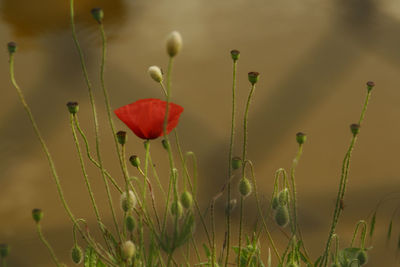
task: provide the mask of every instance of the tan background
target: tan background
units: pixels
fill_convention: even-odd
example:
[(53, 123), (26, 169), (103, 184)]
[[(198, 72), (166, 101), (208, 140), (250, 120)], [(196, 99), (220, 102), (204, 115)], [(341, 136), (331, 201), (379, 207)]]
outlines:
[[(344, 214), (338, 228), (342, 244), (347, 245), (356, 221), (368, 216), (379, 200), (391, 193), (392, 198), (378, 212), (377, 228), (368, 266), (398, 266), (395, 247), (399, 231), (397, 215), (392, 242), (386, 247), (386, 228), (398, 202), (398, 151), (400, 146), (398, 117), (400, 113), (399, 97), (400, 37), (400, 7), (396, 0), (282, 0), (158, 1), (84, 0), (77, 3), (78, 34), (84, 49), (95, 90), (101, 120), (102, 148), (107, 168), (116, 176), (120, 175), (104, 111), (98, 80), (100, 45), (97, 29), (89, 14), (91, 7), (101, 6), (105, 11), (106, 31), (110, 38), (106, 79), (114, 108), (146, 97), (161, 97), (161, 91), (146, 73), (148, 66), (156, 64), (165, 68), (167, 61), (164, 44), (165, 37), (171, 30), (179, 30), (183, 36), (184, 48), (177, 58), (173, 81), (173, 101), (185, 107), (179, 126), (179, 131), (184, 149), (196, 152), (201, 169), (199, 179), (203, 207), (222, 185), (226, 177), (230, 119), (231, 62), (229, 51), (235, 48), (241, 51), (238, 76), (238, 101), (240, 119), (248, 90), (247, 71), (260, 71), (261, 77), (250, 112), (248, 156), (255, 164), (260, 191), (268, 198), (271, 192), (274, 171), (280, 167), (288, 168), (296, 151), (294, 134), (301, 130), (309, 135), (297, 173), (300, 221), (307, 245), (315, 258), (321, 253), (327, 236), (339, 179), (341, 161), (350, 139), (349, 124), (357, 121), (365, 94), (365, 82), (372, 79), (377, 83), (353, 158)], [(89, 135), (94, 135), (86, 91), (68, 24), (68, 1), (0, 0), (0, 44), (13, 40), (20, 44), (16, 58), (16, 75), (56, 161), (68, 202), (77, 217), (85, 217), (95, 227), (71, 137), (65, 103), (74, 99), (81, 103), (80, 118)], [(52, 266), (48, 253), (38, 239), (31, 217), (31, 209), (41, 207), (45, 212), (43, 227), (58, 256), (70, 266), (69, 251), (72, 245), (71, 227), (59, 200), (43, 153), (8, 78), (7, 54), (4, 47), (4, 53), (0, 53), (0, 76), (2, 83), (0, 108), (0, 242), (11, 244), (10, 266)], [(98, 203), (111, 228), (108, 208), (101, 180), (97, 172), (89, 167)], [(167, 158), (156, 140), (152, 146), (154, 156), (162, 171)], [(143, 154), (141, 141), (130, 133), (128, 147), (129, 153)], [(246, 214), (255, 214), (253, 197), (248, 199)], [(236, 154), (240, 153), (241, 130), (238, 129)], [(272, 227), (276, 240), (285, 241), (276, 228)], [(223, 232), (224, 221), (220, 215), (219, 232)], [(223, 205), (220, 201), (216, 210), (222, 215)], [(247, 225), (249, 230), (253, 222), (250, 215)], [(264, 241), (262, 248), (265, 253), (269, 247)], [(125, 129), (118, 121), (118, 127)]]

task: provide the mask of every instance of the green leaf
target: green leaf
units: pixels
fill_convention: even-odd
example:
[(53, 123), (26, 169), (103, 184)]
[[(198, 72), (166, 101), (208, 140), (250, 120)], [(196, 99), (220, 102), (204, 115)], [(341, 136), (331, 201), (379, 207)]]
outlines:
[(370, 225), (370, 234), (369, 232), (370, 238), (374, 235), (373, 234), (375, 229), (376, 217), (376, 211), (375, 211), (372, 217)]
[(92, 247), (90, 246), (89, 246), (86, 248), (84, 262), (84, 267), (96, 267), (97, 259), (98, 258), (96, 253)]
[(99, 258), (96, 265), (96, 267), (107, 267)]
[(388, 240), (390, 240), (392, 231), (392, 222), (394, 221), (391, 220), (388, 228), (387, 239)]

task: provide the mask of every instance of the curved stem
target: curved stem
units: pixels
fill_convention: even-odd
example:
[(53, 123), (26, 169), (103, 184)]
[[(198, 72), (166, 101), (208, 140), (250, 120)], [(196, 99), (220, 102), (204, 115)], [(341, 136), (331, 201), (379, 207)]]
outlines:
[(54, 252), (54, 251), (49, 243), (45, 238), (43, 234), (41, 229), (41, 225), (38, 223), (35, 225), (37, 226), (37, 230), (39, 237), (42, 242), (47, 248), (50, 253), (53, 260), (57, 267), (60, 267), (61, 265), (61, 264), (57, 258)]

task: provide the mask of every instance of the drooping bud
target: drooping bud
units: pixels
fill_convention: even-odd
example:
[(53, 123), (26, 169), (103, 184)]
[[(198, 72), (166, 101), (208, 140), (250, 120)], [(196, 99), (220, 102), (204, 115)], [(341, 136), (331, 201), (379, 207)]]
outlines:
[(171, 214), (174, 216), (178, 216), (176, 217), (181, 218), (183, 214), (183, 207), (180, 201), (174, 201), (171, 205)]
[(182, 38), (179, 32), (178, 31), (175, 31), (171, 32), (167, 39), (167, 53), (168, 53), (170, 57), (174, 57), (181, 49), (182, 45)]
[(121, 195), (120, 199), (121, 207), (124, 212), (130, 212), (133, 210), (137, 203), (137, 200), (135, 194), (132, 192), (134, 191), (129, 190), (129, 192), (128, 197), (125, 191)]
[(278, 193), (278, 200), (280, 205), (283, 206), (287, 204), (288, 202), (289, 196), (289, 192), (287, 188), (284, 189)]
[(238, 60), (240, 56), (240, 51), (233, 49), (235, 50), (231, 50), (230, 53), (232, 58), (234, 62)]
[(170, 146), (169, 141), (165, 139), (162, 140), (162, 146), (165, 148), (163, 149), (169, 150)]
[(226, 205), (225, 212), (227, 215), (232, 213), (235, 209), (237, 205), (237, 200), (235, 199), (231, 199), (229, 203)]
[(100, 8), (93, 8), (91, 11), (91, 13), (94, 19), (100, 24), (102, 23), (104, 17), (104, 13), (102, 9)]
[(136, 221), (132, 215), (128, 215), (125, 220), (125, 222), (127, 229), (129, 232), (133, 232), (136, 226)]
[(375, 85), (376, 84), (372, 81), (369, 81), (366, 83), (368, 92), (370, 92), (373, 88)]
[(355, 123), (354, 123), (350, 125), (351, 133), (352, 131), (353, 136), (355, 136), (359, 133), (360, 129), (360, 125)]
[(130, 156), (129, 160), (132, 165), (133, 166), (137, 168), (140, 166), (140, 160), (138, 156), (137, 155), (134, 155)]
[(150, 68), (149, 66), (148, 72), (152, 79), (157, 82), (160, 83), (163, 79), (163, 75), (161, 69), (157, 66), (151, 66)]
[(233, 157), (232, 160), (232, 169), (236, 170), (240, 168), (242, 165), (242, 161), (240, 157)]
[(83, 258), (83, 254), (82, 249), (78, 246), (74, 246), (71, 251), (71, 257), (74, 263), (78, 265), (79, 264), (81, 263)]
[(299, 145), (301, 145), (305, 143), (307, 139), (307, 138), (306, 134), (302, 132), (298, 132), (296, 135), (296, 140)]
[(41, 209), (33, 209), (32, 212), (32, 216), (35, 222), (38, 223), (40, 222), (43, 216), (43, 213)]
[(127, 138), (127, 133), (124, 131), (118, 131), (116, 134), (118, 142), (120, 143), (118, 144), (125, 145)]
[(68, 109), (70, 113), (71, 114), (75, 114), (79, 111), (79, 107), (78, 102), (71, 102), (73, 101), (69, 102), (66, 104)]
[(357, 256), (358, 262), (361, 265), (359, 266), (365, 265), (368, 261), (368, 256), (365, 250), (363, 250), (359, 252)]
[(286, 227), (289, 222), (289, 212), (287, 207), (286, 205), (284, 206), (279, 206), (276, 211), (275, 213), (275, 217), (274, 218), (277, 224), (282, 227)]
[(249, 82), (253, 85), (257, 83), (259, 79), (259, 75), (261, 75), (257, 72), (249, 72), (248, 74), (248, 78)]
[(193, 203), (193, 198), (192, 194), (188, 191), (184, 191), (186, 192), (183, 192), (180, 199), (182, 204), (184, 208), (189, 209), (192, 207)]
[(1, 258), (5, 258), (9, 255), (10, 249), (9, 245), (7, 244), (0, 244), (0, 256)]
[(252, 186), (250, 182), (247, 178), (244, 178), (240, 180), (239, 185), (239, 190), (240, 194), (244, 197), (247, 197), (250, 193), (251, 195), (252, 190)]
[(272, 199), (272, 203), (271, 204), (273, 209), (276, 210), (279, 206), (280, 205), (278, 196), (274, 196)]
[(14, 42), (9, 42), (7, 45), (8, 50), (9, 54), (14, 54), (17, 50), (17, 44)]
[(125, 241), (121, 246), (121, 255), (124, 260), (130, 260), (134, 255), (136, 251), (136, 248), (133, 242), (129, 240), (127, 241)]

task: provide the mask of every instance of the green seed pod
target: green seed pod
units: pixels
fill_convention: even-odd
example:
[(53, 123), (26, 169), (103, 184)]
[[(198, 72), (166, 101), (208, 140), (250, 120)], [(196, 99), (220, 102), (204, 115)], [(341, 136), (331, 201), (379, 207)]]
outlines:
[(239, 185), (239, 190), (240, 194), (244, 197), (247, 197), (250, 193), (251, 195), (252, 190), (252, 186), (250, 182), (247, 178), (244, 178), (240, 180)]
[(162, 142), (162, 146), (163, 146), (165, 150), (169, 150), (170, 146), (168, 141), (165, 139), (163, 139)]
[(167, 48), (167, 52), (170, 57), (172, 57), (176, 56), (181, 49), (182, 45), (182, 38), (179, 32), (175, 31), (174, 31), (172, 32), (171, 32), (167, 39), (167, 43), (166, 44)]
[(43, 216), (43, 213), (41, 209), (33, 209), (32, 212), (32, 216), (35, 222), (38, 223), (40, 222)]
[(240, 52), (237, 50), (231, 50), (230, 53), (233, 60), (233, 61), (237, 61), (238, 60), (240, 56)]
[(129, 215), (128, 215), (125, 220), (125, 222), (127, 229), (129, 232), (133, 232), (136, 226), (136, 221), (133, 216)]
[(183, 192), (180, 199), (182, 204), (184, 208), (189, 209), (192, 207), (193, 203), (193, 197), (191, 193), (187, 191), (186, 191), (184, 192)]
[(375, 85), (376, 84), (372, 81), (369, 81), (365, 84), (367, 84), (367, 89), (369, 93), (373, 88)]
[(9, 255), (10, 249), (9, 245), (7, 244), (0, 244), (0, 256), (1, 258), (5, 258)]
[(280, 205), (283, 206), (287, 204), (288, 202), (289, 196), (289, 192), (287, 188), (284, 189), (278, 193), (278, 200)]
[(231, 199), (229, 203), (226, 205), (225, 212), (227, 215), (232, 213), (235, 209), (237, 204), (237, 200), (235, 199)]
[(289, 212), (287, 206), (279, 206), (276, 211), (275, 213), (275, 217), (274, 217), (277, 224), (282, 227), (286, 227), (288, 225), (289, 221)]
[(232, 169), (235, 170), (239, 169), (242, 165), (242, 161), (240, 157), (233, 157), (232, 160)]
[(17, 50), (17, 44), (14, 42), (9, 42), (7, 45), (8, 50), (9, 54), (14, 54)]
[(125, 145), (127, 138), (127, 133), (124, 131), (118, 131), (116, 134), (118, 142), (120, 143), (118, 144)]
[(363, 265), (367, 263), (368, 261), (368, 256), (365, 250), (361, 251), (360, 251), (357, 256), (358, 261), (360, 265)]
[(353, 136), (355, 136), (359, 133), (360, 129), (360, 125), (355, 123), (353, 124), (351, 124), (350, 127), (351, 131), (353, 134)]
[(181, 218), (183, 214), (183, 207), (180, 201), (174, 201), (171, 205), (170, 211), (171, 209), (171, 214), (174, 216), (178, 216), (176, 217)]
[(136, 251), (136, 248), (133, 242), (129, 240), (127, 241), (125, 241), (121, 246), (121, 253), (122, 259), (127, 260), (131, 259), (134, 255)]
[(83, 258), (83, 254), (82, 249), (78, 246), (74, 246), (71, 251), (71, 256), (74, 263), (78, 265), (79, 264), (81, 263)]
[(121, 195), (120, 199), (121, 207), (124, 212), (130, 212), (133, 210), (137, 203), (137, 200), (135, 194), (132, 192), (134, 191), (129, 190), (129, 196), (128, 198), (126, 192), (123, 192)]
[(307, 138), (306, 134), (302, 133), (303, 132), (298, 132), (296, 135), (296, 140), (299, 145), (300, 145), (304, 144)]
[(71, 114), (75, 114), (79, 111), (79, 107), (78, 102), (69, 102), (66, 104), (68, 109), (70, 113)]
[(134, 155), (130, 156), (129, 160), (132, 165), (133, 166), (137, 168), (140, 166), (140, 160), (138, 156)]
[(248, 78), (249, 82), (253, 85), (257, 83), (259, 79), (259, 75), (261, 75), (257, 72), (249, 72), (248, 74)]
[(93, 8), (91, 11), (91, 13), (94, 19), (100, 24), (102, 23), (104, 17), (104, 13), (102, 9), (100, 8)]
[(272, 200), (272, 204), (271, 204), (273, 209), (275, 210), (279, 207), (280, 203), (279, 205), (279, 199), (276, 195), (275, 198), (274, 196)]

